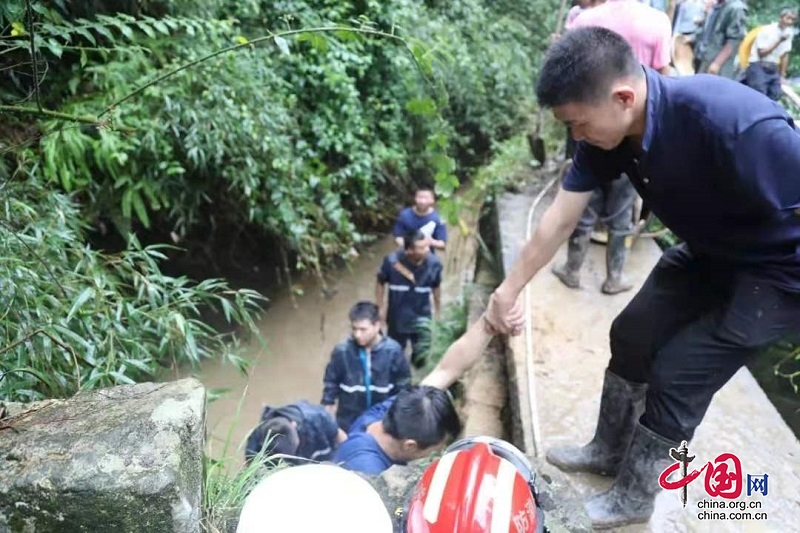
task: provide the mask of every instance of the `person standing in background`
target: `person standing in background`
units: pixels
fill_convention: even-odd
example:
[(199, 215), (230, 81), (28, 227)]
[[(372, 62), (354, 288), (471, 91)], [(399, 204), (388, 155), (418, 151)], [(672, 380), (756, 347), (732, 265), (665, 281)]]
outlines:
[(427, 186), (420, 186), (415, 190), (414, 202), (412, 206), (404, 208), (399, 214), (393, 228), (393, 235), (398, 246), (403, 247), (403, 236), (410, 232), (420, 231), (425, 235), (427, 243), (433, 252), (446, 249), (447, 229), (435, 208), (435, 194), (432, 188)]
[(704, 17), (705, 0), (679, 0), (674, 21), (673, 54), (673, 63), (679, 76), (694, 75), (694, 48), (697, 36)]
[(706, 18), (703, 29), (698, 39), (695, 51), (696, 72), (718, 75), (728, 78), (733, 79), (736, 71), (735, 61), (736, 53), (747, 31), (747, 4), (741, 0), (717, 0)]
[(797, 22), (798, 12), (796, 8), (784, 8), (781, 12), (778, 22), (764, 26), (759, 31), (750, 53), (749, 64), (745, 73), (744, 84), (766, 95), (770, 98), (777, 101), (782, 95), (781, 84), (785, 79), (795, 30), (793, 26)]
[[(592, 230), (599, 219), (603, 220), (609, 231), (606, 255), (606, 266), (607, 276), (601, 288), (602, 293), (611, 295), (630, 290), (633, 286), (623, 278), (623, 270), (632, 241), (633, 217), (637, 194), (629, 180), (623, 176), (606, 184), (594, 191), (589, 205), (581, 217), (569, 240), (566, 262), (553, 268), (553, 274), (567, 287), (575, 289), (580, 288), (580, 271), (589, 249)], [(671, 55), (671, 27), (669, 19), (665, 13), (633, 0), (608, 0), (602, 4), (581, 13), (573, 23), (573, 29), (594, 26), (603, 27), (619, 33), (631, 46), (639, 62), (664, 74), (668, 74)]]
[[(441, 301), (442, 263), (436, 255), (431, 253), (427, 237), (420, 231), (413, 231), (403, 237), (404, 249), (386, 255), (378, 272), (375, 298), (387, 325), (389, 337), (397, 341), (404, 351), (408, 343), (412, 344), (411, 362), (417, 368), (424, 366), (424, 358), (419, 345), (420, 338), (419, 329), (423, 320), (432, 318), (432, 311), (439, 315)], [(385, 302), (385, 288), (388, 284), (388, 302)]]

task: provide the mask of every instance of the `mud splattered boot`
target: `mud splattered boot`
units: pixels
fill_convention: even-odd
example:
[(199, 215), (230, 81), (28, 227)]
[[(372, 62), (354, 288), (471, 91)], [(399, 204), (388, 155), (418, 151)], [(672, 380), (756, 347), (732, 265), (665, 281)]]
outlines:
[(594, 437), (589, 443), (583, 446), (567, 446), (546, 450), (546, 460), (565, 472), (586, 472), (608, 476), (613, 476), (617, 474), (620, 463), (625, 456), (638, 420), (644, 410), (644, 403), (647, 385), (629, 382), (606, 370), (597, 427)]
[(626, 241), (630, 237), (625, 235), (609, 235), (606, 254), (607, 278), (602, 286), (602, 293), (611, 295), (630, 290), (634, 286), (623, 278), (623, 270), (629, 251), (629, 246)]
[(669, 455), (670, 448), (677, 448), (680, 444), (667, 439), (637, 423), (630, 447), (612, 487), (608, 490), (590, 498), (585, 503), (585, 507), (595, 529), (609, 529), (631, 524), (648, 522), (654, 510), (654, 500), (660, 490), (658, 480), (660, 473), (673, 462)]
[(580, 270), (588, 251), (590, 240), (590, 233), (583, 234), (575, 232), (569, 239), (568, 246), (567, 260), (564, 264), (553, 267), (552, 272), (563, 284), (570, 288), (576, 289), (580, 287)]

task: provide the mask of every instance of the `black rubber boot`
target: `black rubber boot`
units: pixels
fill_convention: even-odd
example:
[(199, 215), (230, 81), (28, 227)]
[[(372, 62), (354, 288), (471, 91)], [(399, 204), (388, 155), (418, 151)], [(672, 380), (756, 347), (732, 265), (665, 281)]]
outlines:
[(556, 266), (552, 269), (553, 274), (567, 287), (575, 289), (580, 287), (580, 270), (588, 251), (590, 240), (590, 233), (579, 233), (575, 232), (570, 238), (568, 244), (567, 260), (564, 264)]
[(607, 529), (620, 527), (625, 525), (648, 522), (654, 510), (654, 501), (660, 489), (658, 481), (660, 473), (673, 462), (669, 454), (671, 448), (677, 448), (681, 444), (667, 439), (637, 423), (628, 453), (620, 466), (620, 471), (612, 487), (607, 491), (592, 497), (586, 501), (585, 507), (595, 529)]
[(613, 235), (609, 234), (606, 255), (607, 278), (602, 286), (602, 293), (611, 295), (630, 290), (634, 286), (623, 278), (623, 270), (629, 251), (626, 241), (630, 236), (624, 235)]
[(567, 446), (546, 450), (546, 460), (565, 472), (587, 472), (607, 476), (613, 476), (617, 474), (620, 463), (625, 456), (638, 420), (644, 410), (644, 403), (647, 385), (629, 382), (606, 370), (597, 425), (594, 437), (589, 443), (583, 446)]

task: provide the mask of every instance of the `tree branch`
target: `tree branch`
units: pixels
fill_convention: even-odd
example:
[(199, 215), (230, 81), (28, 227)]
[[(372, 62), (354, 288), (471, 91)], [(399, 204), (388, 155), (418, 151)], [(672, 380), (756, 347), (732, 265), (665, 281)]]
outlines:
[(30, 107), (3, 105), (0, 105), (0, 114), (32, 115), (42, 118), (50, 118), (79, 123), (93, 125), (99, 127), (107, 127), (125, 132), (132, 132), (137, 131), (133, 128), (122, 126), (111, 126), (110, 121), (101, 119), (98, 117), (87, 115), (82, 116), (59, 112), (46, 109), (38, 109)]
[(36, 55), (34, 21), (33, 10), (31, 0), (26, 0), (26, 16), (28, 24), (29, 44), (29, 48), (32, 65), (33, 83), (33, 87), (37, 107), (41, 112), (42, 108), (39, 87), (38, 65)]
[[(110, 128), (129, 133), (137, 130), (123, 126), (111, 126), (111, 122), (102, 118), (118, 106), (140, 94), (147, 89), (183, 71), (221, 55), (274, 39), (308, 33), (319, 33), (348, 32), (386, 38), (400, 42), (411, 55), (418, 69), (422, 72), (421, 67), (408, 43), (398, 35), (368, 28), (358, 28), (342, 26), (325, 26), (282, 31), (273, 33), (221, 49), (175, 68), (159, 76), (120, 98), (108, 106), (96, 116), (86, 115), (74, 115), (41, 108), (35, 108), (18, 106), (0, 105), (0, 114), (5, 113), (37, 116), (43, 118), (49, 118)], [(38, 100), (38, 81), (36, 95)], [(34, 76), (39, 74), (35, 69)]]
[(280, 37), (286, 37), (306, 33), (313, 33), (350, 32), (382, 37), (401, 42), (411, 54), (416, 64), (416, 59), (405, 40), (396, 35), (377, 30), (339, 26), (320, 27), (291, 30), (273, 33), (238, 44), (221, 49), (189, 62), (165, 73), (150, 81), (114, 102), (101, 112), (97, 117), (102, 117), (121, 104), (141, 93), (145, 90), (187, 69), (226, 53), (234, 51)]

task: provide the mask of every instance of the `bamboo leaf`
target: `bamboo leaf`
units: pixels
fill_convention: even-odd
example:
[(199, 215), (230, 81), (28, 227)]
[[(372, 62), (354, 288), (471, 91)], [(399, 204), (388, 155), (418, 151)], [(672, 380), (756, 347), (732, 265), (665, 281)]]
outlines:
[(74, 315), (88, 300), (94, 296), (94, 287), (87, 287), (81, 292), (75, 300), (67, 315), (66, 322), (69, 322)]

